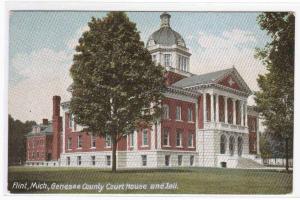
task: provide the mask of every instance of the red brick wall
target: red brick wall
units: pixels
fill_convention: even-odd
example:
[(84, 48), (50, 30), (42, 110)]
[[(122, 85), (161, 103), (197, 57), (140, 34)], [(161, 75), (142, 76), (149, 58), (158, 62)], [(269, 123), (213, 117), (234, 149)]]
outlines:
[(249, 152), (252, 153), (256, 153), (257, 151), (257, 117), (255, 116), (248, 115), (248, 120), (249, 136)]
[[(218, 84), (220, 84), (233, 89), (240, 90), (240, 87), (235, 80), (231, 75), (228, 76), (218, 82)], [(229, 83), (229, 80), (231, 77), (234, 82), (231, 86)]]
[(58, 160), (60, 156), (60, 139), (61, 125), (62, 119), (60, 116), (60, 102), (61, 98), (58, 96), (53, 96), (53, 117), (52, 121), (53, 131), (52, 152), (52, 160)]
[(204, 126), (203, 121), (203, 97), (202, 95), (198, 97), (198, 127), (199, 129), (203, 129)]
[[(51, 153), (52, 145), (51, 146), (52, 140), (51, 136), (42, 135), (38, 135), (36, 136), (32, 136), (27, 138), (27, 155), (26, 160), (31, 161), (43, 161), (47, 160), (47, 153)], [(33, 159), (33, 152), (35, 153), (35, 157)], [(39, 153), (39, 156), (37, 156), (37, 153)], [(50, 146), (49, 144), (50, 142)]]
[[(195, 123), (189, 123), (188, 120), (188, 108), (191, 108), (193, 112), (193, 119), (195, 122), (195, 104), (193, 103), (183, 101), (174, 99), (167, 98), (163, 100), (163, 104), (168, 104), (170, 109), (170, 114), (169, 112), (170, 119), (163, 119), (161, 123), (161, 135), (162, 149), (177, 150), (188, 150), (195, 151), (195, 148), (189, 148), (188, 147), (188, 136), (190, 132), (193, 132), (194, 136), (193, 143), (194, 141), (194, 147), (195, 147), (196, 134), (195, 129)], [(169, 130), (169, 139), (170, 147), (163, 147), (163, 131), (165, 128)], [(176, 131), (181, 129), (182, 133), (182, 148), (177, 148), (176, 145)], [(182, 121), (176, 121), (176, 106), (181, 106), (181, 115)]]
[(221, 122), (225, 122), (225, 112), (224, 108), (225, 106), (225, 101), (223, 96), (219, 96), (219, 121)]
[(186, 78), (186, 76), (182, 75), (169, 71), (167, 71), (164, 76), (165, 76), (165, 84), (168, 86), (184, 78)]
[(207, 117), (207, 121), (211, 121), (211, 99), (210, 94), (206, 94), (206, 105)]

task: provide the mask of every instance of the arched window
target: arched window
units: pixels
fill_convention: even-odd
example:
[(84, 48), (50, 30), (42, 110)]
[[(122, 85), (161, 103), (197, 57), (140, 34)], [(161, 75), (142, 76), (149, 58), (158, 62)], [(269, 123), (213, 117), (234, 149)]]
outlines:
[(225, 154), (226, 152), (226, 136), (225, 135), (221, 135), (220, 142), (220, 154)]
[(235, 145), (235, 140), (234, 136), (230, 136), (229, 141), (229, 151), (231, 156), (234, 155)]
[(239, 136), (238, 139), (238, 155), (241, 156), (242, 155), (243, 147), (243, 140), (241, 136)]

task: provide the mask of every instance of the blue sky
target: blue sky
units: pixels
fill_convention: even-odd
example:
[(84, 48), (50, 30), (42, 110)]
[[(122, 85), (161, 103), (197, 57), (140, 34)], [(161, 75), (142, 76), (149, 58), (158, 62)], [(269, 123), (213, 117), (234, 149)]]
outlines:
[[(23, 120), (35, 120), (40, 122), (43, 117), (51, 118), (51, 100), (53, 95), (61, 95), (64, 102), (71, 97), (65, 90), (72, 81), (69, 76), (69, 70), (72, 60), (73, 49), (82, 32), (87, 29), (87, 24), (91, 17), (104, 17), (107, 13), (101, 12), (42, 11), (15, 11), (10, 14), (9, 35), (9, 112), (13, 117)], [(191, 53), (191, 72), (197, 74), (209, 72), (235, 66), (252, 90), (258, 90), (256, 79), (258, 74), (266, 73), (264, 66), (254, 58), (254, 47), (263, 47), (269, 39), (265, 31), (262, 31), (257, 23), (256, 18), (259, 13), (255, 12), (169, 12), (171, 16), (171, 27), (182, 35)], [(160, 27), (160, 12), (127, 12), (130, 20), (136, 23), (143, 41), (147, 41), (148, 36)]]

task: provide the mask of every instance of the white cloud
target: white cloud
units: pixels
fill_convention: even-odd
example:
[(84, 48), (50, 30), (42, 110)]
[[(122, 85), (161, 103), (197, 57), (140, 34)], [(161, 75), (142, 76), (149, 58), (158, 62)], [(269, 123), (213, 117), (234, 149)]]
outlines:
[(77, 46), (79, 38), (81, 37), (84, 32), (89, 30), (89, 26), (87, 25), (84, 26), (78, 29), (74, 35), (71, 39), (66, 41), (66, 45), (71, 49), (73, 50)]
[(22, 120), (35, 120), (40, 122), (42, 118), (52, 118), (52, 96), (57, 95), (61, 96), (63, 100), (68, 100), (70, 97), (66, 89), (72, 82), (68, 72), (71, 65), (72, 55), (62, 51), (56, 51), (49, 49), (41, 49), (41, 50), (32, 52), (29, 54), (17, 54), (12, 60), (11, 66), (21, 75), (25, 77), (24, 79), (12, 85), (9, 85), (9, 100), (8, 104), (9, 113), (15, 118)]
[[(198, 48), (194, 48), (192, 53), (191, 60), (191, 72), (197, 74), (201, 74), (224, 69), (232, 67), (234, 65), (238, 71), (252, 90), (259, 90), (256, 80), (259, 74), (263, 74), (267, 72), (265, 68), (260, 61), (254, 58), (255, 53), (254, 48), (246, 45), (246, 43), (251, 44), (254, 46), (256, 45), (256, 39), (254, 35), (250, 32), (235, 29), (233, 30), (224, 32), (219, 36), (201, 32), (198, 36), (197, 40), (200, 47)], [(254, 103), (252, 98), (250, 98), (250, 103), (253, 104)]]

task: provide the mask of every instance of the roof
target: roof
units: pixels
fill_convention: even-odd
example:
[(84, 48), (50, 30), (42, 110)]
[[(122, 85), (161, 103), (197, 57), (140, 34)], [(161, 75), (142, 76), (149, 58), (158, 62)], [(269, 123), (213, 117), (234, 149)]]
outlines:
[(156, 44), (160, 44), (165, 46), (180, 45), (186, 47), (185, 42), (181, 35), (175, 31), (170, 27), (161, 27), (160, 29), (151, 34), (148, 40), (147, 44), (147, 46), (150, 40), (154, 40), (155, 45)]
[[(32, 127), (32, 131), (26, 134), (28, 135), (26, 136), (42, 135), (52, 135), (53, 132), (52, 123), (47, 124), (49, 125), (39, 124), (41, 125), (35, 125)], [(40, 128), (40, 132), (34, 132), (34, 130), (33, 132), (34, 128)]]
[(214, 80), (215, 80), (221, 77), (229, 72), (233, 70), (233, 68), (229, 68), (229, 69), (222, 70), (209, 73), (198, 75), (196, 75), (186, 78), (174, 83), (173, 86), (179, 87), (183, 87), (181, 88), (197, 85), (202, 84), (206, 84), (214, 82)]

